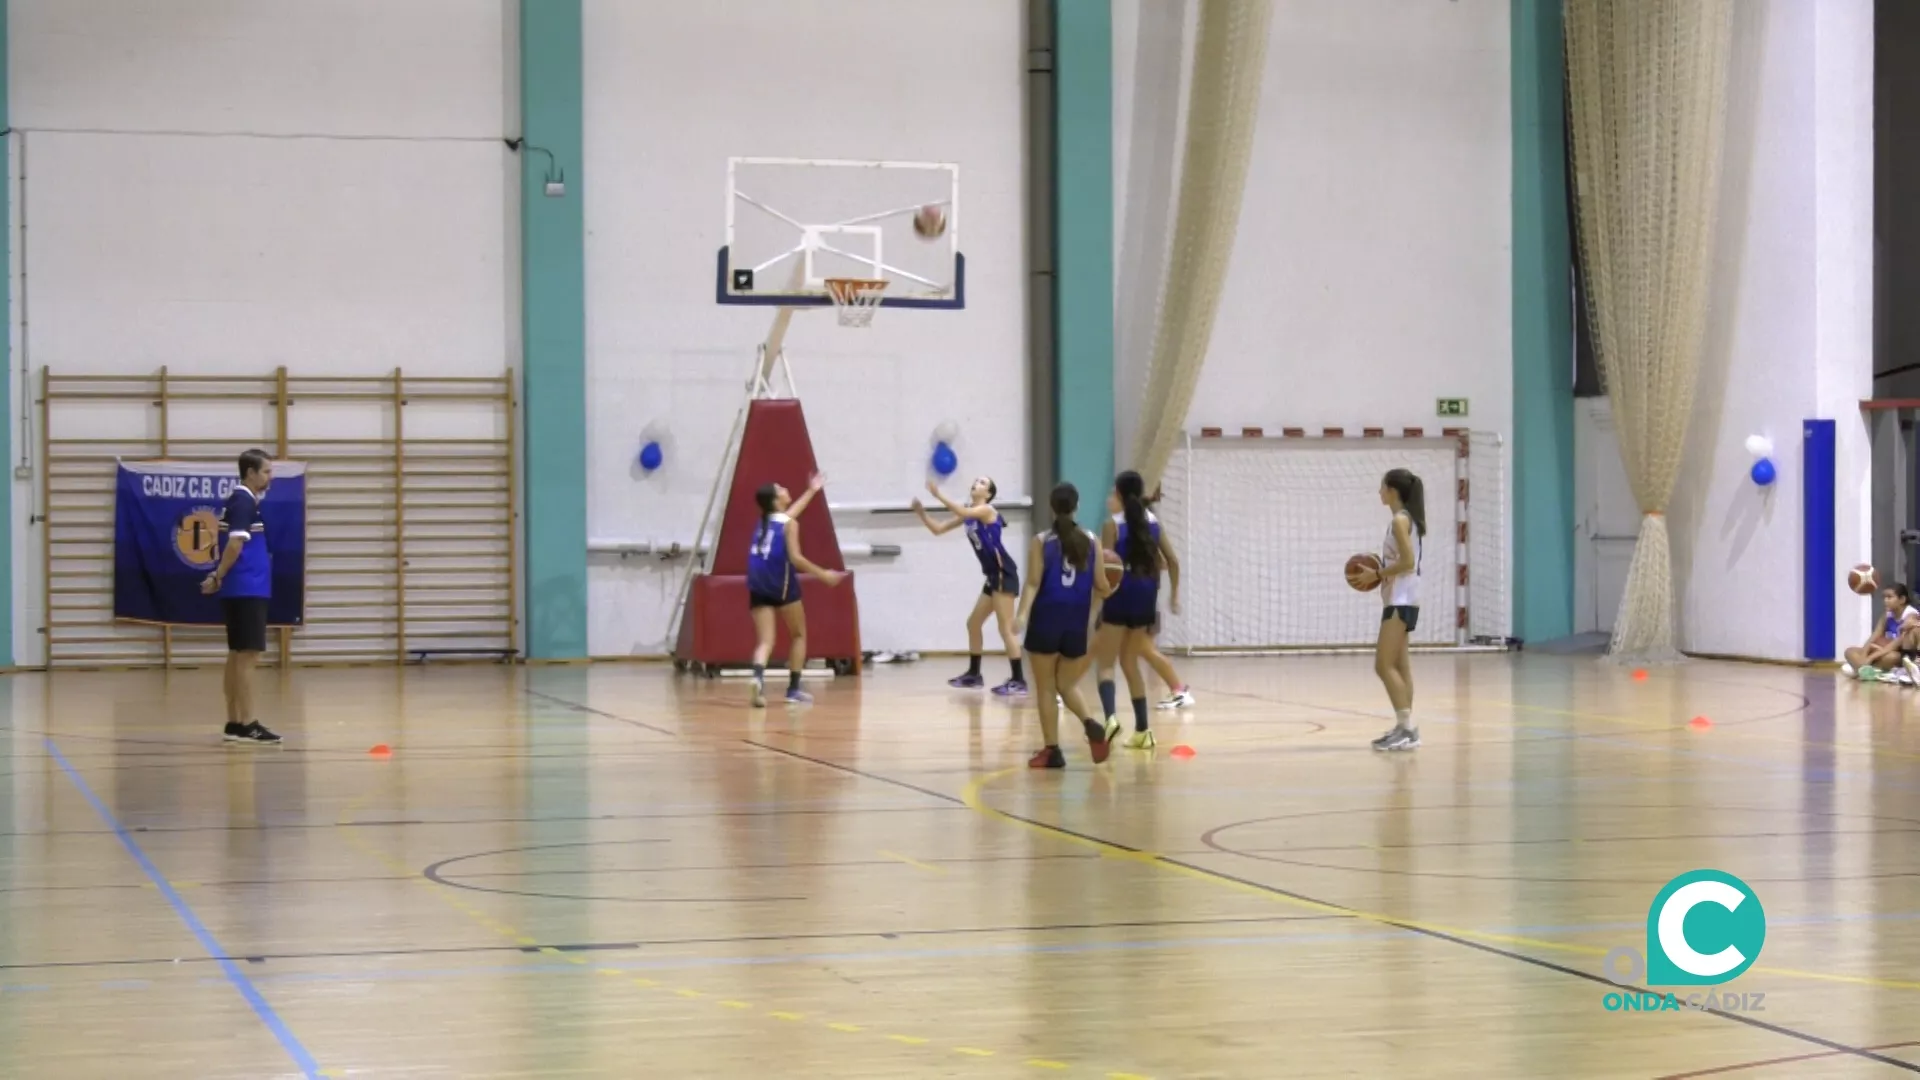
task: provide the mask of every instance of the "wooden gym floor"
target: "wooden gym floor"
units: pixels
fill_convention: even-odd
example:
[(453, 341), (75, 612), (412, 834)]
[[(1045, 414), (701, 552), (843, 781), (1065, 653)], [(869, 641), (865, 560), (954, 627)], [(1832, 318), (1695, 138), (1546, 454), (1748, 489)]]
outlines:
[[(1076, 742), (1065, 773), (1029, 773), (1033, 710), (948, 690), (949, 660), (822, 684), (811, 711), (751, 713), (740, 681), (701, 682), (652, 666), (310, 670), (264, 674), (262, 718), (289, 737), (283, 750), (224, 748), (217, 740), (217, 671), (9, 676), (0, 752), (0, 1075), (8, 1077), (1199, 1077), (1894, 1076), (1920, 1067), (1920, 693), (1788, 669), (1699, 662), (1640, 681), (1589, 658), (1483, 655), (1416, 659), (1424, 749), (1407, 756), (1370, 753), (1385, 704), (1366, 657), (1191, 661), (1200, 708), (1160, 724), (1162, 750), (1093, 768)], [(1709, 866), (1752, 884), (1771, 925), (1759, 964), (1725, 990), (1766, 996), (1754, 1014), (1608, 1012), (1600, 959), (1615, 946), (1643, 947), (1647, 905), (1673, 875)]]

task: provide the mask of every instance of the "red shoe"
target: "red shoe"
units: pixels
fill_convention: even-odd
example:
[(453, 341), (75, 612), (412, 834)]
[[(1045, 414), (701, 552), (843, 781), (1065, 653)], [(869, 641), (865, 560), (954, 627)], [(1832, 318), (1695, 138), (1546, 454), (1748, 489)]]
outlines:
[(1104, 763), (1109, 758), (1112, 746), (1111, 740), (1107, 736), (1104, 726), (1092, 720), (1083, 720), (1083, 727), (1090, 746), (1091, 757), (1094, 764)]
[(1059, 769), (1065, 767), (1065, 760), (1062, 752), (1058, 746), (1044, 748), (1036, 752), (1028, 761), (1028, 767), (1036, 769)]

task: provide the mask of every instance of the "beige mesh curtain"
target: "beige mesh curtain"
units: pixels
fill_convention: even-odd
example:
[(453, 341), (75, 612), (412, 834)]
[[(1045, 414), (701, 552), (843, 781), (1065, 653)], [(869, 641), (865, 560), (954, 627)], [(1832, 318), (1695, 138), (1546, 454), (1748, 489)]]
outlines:
[(1616, 661), (1642, 663), (1677, 662), (1669, 537), (1664, 515), (1677, 477), (1692, 406), (1707, 313), (1733, 0), (1567, 0), (1565, 24), (1570, 118), (1578, 224), (1591, 326), (1627, 474), (1643, 517), (1609, 653)]
[(1184, 154), (1168, 271), (1162, 293), (1133, 460), (1150, 490), (1156, 487), (1183, 428), (1207, 349), (1236, 231), (1249, 162), (1272, 13), (1271, 0), (1200, 0)]

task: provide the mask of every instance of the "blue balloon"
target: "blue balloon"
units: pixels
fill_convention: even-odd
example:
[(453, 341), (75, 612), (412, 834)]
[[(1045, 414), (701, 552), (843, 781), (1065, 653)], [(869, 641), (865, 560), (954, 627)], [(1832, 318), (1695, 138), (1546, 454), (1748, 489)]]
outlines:
[(1776, 480), (1776, 468), (1769, 458), (1761, 458), (1752, 465), (1750, 476), (1754, 483), (1763, 487), (1770, 485)]
[(664, 458), (664, 453), (660, 444), (656, 441), (650, 441), (642, 447), (639, 456), (639, 463), (643, 469), (650, 472), (656, 470), (662, 465)]
[(937, 474), (943, 477), (951, 475), (957, 468), (957, 455), (948, 443), (943, 441), (936, 444), (932, 457), (932, 467)]

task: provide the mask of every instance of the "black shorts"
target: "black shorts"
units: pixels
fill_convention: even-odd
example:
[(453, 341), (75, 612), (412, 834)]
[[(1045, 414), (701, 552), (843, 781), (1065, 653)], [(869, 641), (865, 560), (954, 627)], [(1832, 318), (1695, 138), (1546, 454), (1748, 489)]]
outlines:
[(229, 651), (263, 653), (266, 649), (268, 600), (263, 597), (231, 597), (222, 600)]
[(767, 608), (779, 609), (799, 602), (800, 596), (796, 594), (785, 598), (780, 598), (749, 592), (749, 603), (750, 609)]
[(1103, 607), (1097, 618), (1097, 626), (1112, 626), (1128, 629), (1146, 630), (1150, 635), (1157, 634), (1159, 622), (1157, 609), (1144, 611), (1112, 610)]
[(1076, 660), (1086, 656), (1088, 649), (1087, 629), (1083, 618), (1078, 624), (1036, 621), (1027, 628), (1023, 643), (1025, 652), (1029, 654), (1056, 655), (1064, 659)]
[(1397, 614), (1400, 618), (1409, 633), (1417, 629), (1419, 606), (1388, 606), (1383, 609), (1382, 623), (1386, 622)]
[(1010, 565), (988, 574), (982, 592), (983, 596), (992, 597), (998, 594), (1019, 595), (1020, 585), (1017, 568)]

